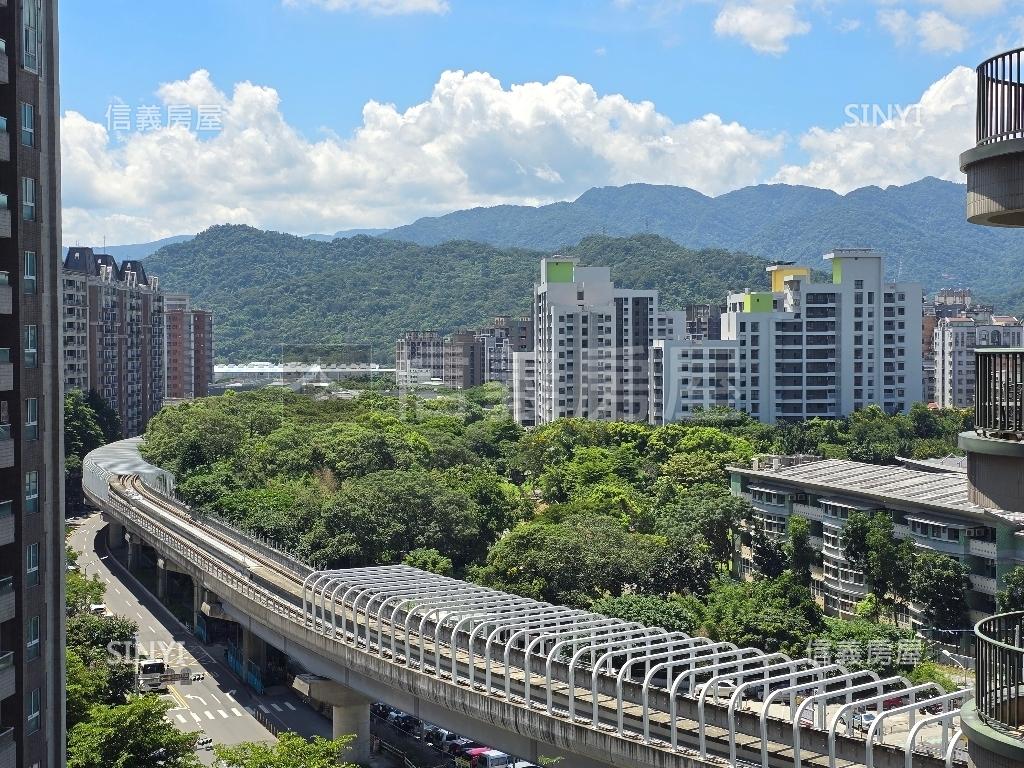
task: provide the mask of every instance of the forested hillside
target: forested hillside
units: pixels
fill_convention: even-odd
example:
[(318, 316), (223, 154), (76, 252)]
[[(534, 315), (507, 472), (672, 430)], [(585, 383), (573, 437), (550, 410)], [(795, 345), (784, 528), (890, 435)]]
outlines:
[[(543, 252), (502, 248), (464, 240), (429, 246), (363, 236), (324, 242), (240, 226), (213, 226), (190, 241), (166, 246), (145, 261), (149, 274), (158, 275), (165, 290), (188, 292), (198, 305), (214, 310), (216, 354), (222, 360), (268, 359), (279, 356), (283, 344), (352, 344), (373, 346), (375, 361), (392, 360), (395, 338), (406, 329), (435, 329), (446, 331), (481, 323), (498, 314), (527, 312)], [(765, 261), (745, 254), (714, 250), (693, 251), (654, 235), (639, 235), (628, 238), (590, 237), (562, 252), (590, 265), (611, 265), (613, 278), (624, 286), (660, 288), (664, 306), (679, 308), (688, 301), (723, 300), (728, 290), (766, 286)]]
[(396, 228), (382, 236), (431, 245), (453, 239), (469, 239), (506, 247), (556, 249), (596, 233), (623, 236), (646, 232), (657, 234), (691, 248), (715, 247), (747, 252), (768, 259), (789, 260), (820, 267), (822, 254), (835, 247), (874, 247), (888, 254), (889, 275), (922, 282), (929, 291), (942, 287), (968, 285), (985, 294), (1001, 293), (1007, 284), (1017, 284), (1024, 264), (1024, 238), (1012, 231), (969, 225), (965, 219), (966, 186), (929, 177), (904, 186), (867, 187), (842, 195), (826, 189), (784, 185), (762, 185), (744, 188), (711, 198), (689, 188), (641, 184), (591, 189), (575, 200), (537, 207), (501, 206), (463, 210)]

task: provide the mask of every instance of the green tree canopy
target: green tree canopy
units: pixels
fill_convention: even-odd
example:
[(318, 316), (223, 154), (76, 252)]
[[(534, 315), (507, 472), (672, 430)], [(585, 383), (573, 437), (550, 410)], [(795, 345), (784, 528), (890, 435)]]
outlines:
[(167, 768), (198, 768), (201, 764), (195, 753), (197, 734), (181, 732), (165, 718), (170, 703), (154, 696), (133, 697), (126, 705), (96, 705), (89, 710), (88, 717), (72, 727), (68, 734), (67, 768), (152, 768), (155, 764)]
[(352, 735), (333, 740), (318, 736), (310, 740), (291, 732), (278, 733), (276, 743), (246, 742), (235, 745), (216, 745), (214, 751), (216, 768), (357, 768), (354, 764), (340, 761), (353, 741)]

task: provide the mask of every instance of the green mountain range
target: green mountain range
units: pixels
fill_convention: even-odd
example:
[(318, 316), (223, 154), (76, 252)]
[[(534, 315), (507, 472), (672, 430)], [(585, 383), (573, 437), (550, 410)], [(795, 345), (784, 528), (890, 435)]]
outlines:
[(310, 343), (370, 345), (375, 360), (392, 360), (395, 336), (407, 329), (428, 328), (445, 331), (478, 324), (497, 314), (526, 312), (541, 256), (555, 251), (578, 256), (584, 263), (609, 265), (621, 286), (659, 287), (666, 305), (722, 299), (728, 291), (764, 285), (763, 268), (767, 260), (786, 260), (820, 267), (822, 255), (835, 247), (870, 246), (886, 252), (889, 277), (922, 282), (926, 290), (967, 286), (1008, 313), (1024, 312), (1024, 233), (967, 224), (964, 217), (965, 186), (928, 178), (900, 187), (868, 187), (842, 195), (823, 189), (778, 185), (749, 187), (712, 198), (687, 188), (638, 184), (592, 189), (574, 201), (537, 207), (501, 206), (460, 211), (368, 236), (352, 231), (304, 238), (240, 226), (217, 226), (187, 241), (168, 244), (147, 258), (147, 269), (161, 277), (167, 290), (186, 291), (216, 313), (216, 340), (219, 359), (278, 358), (283, 345)]
[[(499, 247), (466, 240), (427, 246), (364, 235), (325, 242), (235, 225), (212, 227), (189, 241), (166, 246), (145, 260), (148, 273), (159, 276), (165, 290), (188, 292), (199, 305), (214, 311), (216, 355), (221, 360), (277, 359), (300, 345), (335, 349), (335, 345), (356, 345), (361, 351), (370, 347), (375, 362), (393, 361), (395, 337), (407, 329), (434, 329), (445, 331), (480, 324), (499, 314), (528, 312), (543, 251)], [(721, 300), (730, 289), (766, 287), (765, 261), (750, 255), (714, 249), (692, 250), (655, 235), (636, 235), (628, 238), (590, 237), (563, 251), (587, 264), (611, 266), (613, 279), (624, 286), (660, 288), (664, 305), (678, 308), (690, 301)]]
[(1024, 235), (1016, 231), (970, 225), (965, 220), (966, 186), (930, 177), (904, 186), (867, 187), (842, 195), (829, 190), (801, 186), (763, 185), (744, 188), (712, 198), (685, 187), (639, 184), (591, 189), (574, 201), (536, 207), (502, 206), (464, 210), (433, 218), (425, 218), (381, 236), (429, 245), (457, 238), (499, 245), (550, 250), (576, 243), (590, 234), (625, 236), (641, 232), (661, 235), (689, 248), (714, 247), (747, 252), (760, 257), (821, 266), (821, 255), (836, 247), (872, 247), (886, 252), (890, 277), (923, 282), (928, 291), (947, 286), (969, 286), (986, 295), (1000, 294), (1019, 279), (1024, 269)]

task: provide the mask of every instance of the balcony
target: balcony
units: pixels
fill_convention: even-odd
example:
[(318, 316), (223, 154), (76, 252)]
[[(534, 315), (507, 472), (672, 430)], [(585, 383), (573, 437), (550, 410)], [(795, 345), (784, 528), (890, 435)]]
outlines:
[[(0, 502), (0, 546), (4, 546), (13, 542), (15, 533), (15, 522), (13, 512), (13, 502), (11, 500)], [(5, 619), (0, 618), (0, 623)], [(2, 614), (2, 609), (0, 609), (0, 614)]]
[(0, 237), (5, 238), (10, 238), (12, 234), (11, 213), (8, 206), (9, 202), (6, 194), (0, 194)]
[(13, 581), (13, 577), (0, 578), (0, 624), (8, 621), (15, 616), (15, 597)]
[(995, 439), (1019, 441), (1024, 440), (1024, 349), (995, 349), (976, 349), (976, 371), (975, 430), (982, 436)]
[(0, 84), (9, 84), (9, 62), (6, 47), (6, 41), (0, 38)]
[(15, 679), (14, 656), (13, 652), (7, 652), (0, 655), (0, 701), (12, 696), (15, 692)]
[(13, 390), (14, 385), (13, 374), (13, 364), (11, 360), (11, 353), (10, 348), (0, 348), (0, 392), (7, 392)]
[(977, 67), (976, 146), (960, 155), (960, 169), (967, 174), (967, 219), (972, 223), (990, 226), (1024, 227), (1024, 113), (1024, 79), (1021, 74), (1024, 63), (1024, 49), (1016, 49), (992, 57)]
[(997, 546), (995, 542), (986, 541), (981, 539), (969, 539), (969, 554), (993, 560), (997, 559)]
[(14, 730), (11, 726), (5, 729), (0, 729), (0, 768), (16, 768), (16, 746), (13, 739), (14, 735)]
[(11, 435), (11, 428), (10, 424), (0, 424), (0, 469), (10, 468), (14, 466), (14, 442)]
[(0, 161), (6, 162), (10, 160), (10, 136), (8, 132), (7, 119), (8, 118), (0, 116)]
[(970, 578), (972, 589), (980, 593), (988, 595), (995, 596), (997, 592), (997, 584), (995, 578), (971, 574)]

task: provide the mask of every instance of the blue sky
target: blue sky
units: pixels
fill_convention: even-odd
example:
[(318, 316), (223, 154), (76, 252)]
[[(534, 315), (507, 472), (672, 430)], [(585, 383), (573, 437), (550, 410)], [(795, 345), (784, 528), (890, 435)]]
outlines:
[[(389, 225), (471, 204), (538, 203), (574, 197), (593, 184), (638, 181), (685, 184), (710, 194), (765, 180), (805, 183), (846, 191), (866, 183), (905, 183), (928, 173), (952, 178), (965, 133), (969, 77), (959, 69), (1024, 39), (1024, 21), (1002, 0), (846, 0), (593, 0), (589, 2), (484, 2), (480, 0), (213, 0), (167, 3), (109, 0), (61, 4), (62, 108), (64, 112), (66, 233), (80, 239), (106, 235), (111, 242), (190, 231), (218, 222), (213, 217), (296, 231)], [(177, 82), (173, 95), (190, 105), (219, 92), (226, 120), (223, 135), (185, 136), (109, 132), (107, 107), (114, 102), (132, 107), (170, 104), (156, 89)], [(848, 126), (847, 104), (926, 104), (927, 114), (913, 126)], [(191, 153), (211, 179), (169, 185), (167, 164)], [(695, 171), (686, 168), (696, 144), (723, 162)], [(394, 105), (380, 114), (385, 124), (367, 134), (366, 104)], [(452, 79), (437, 98), (444, 72), (489, 74), (488, 83)], [(709, 113), (734, 130), (727, 137), (712, 124), (694, 125)], [(941, 142), (926, 158), (912, 158), (914, 144)], [(378, 175), (392, 150), (398, 167)], [(257, 90), (239, 99), (238, 83), (249, 83)], [(576, 86), (554, 87), (560, 75), (572, 77)], [(235, 186), (224, 184), (223, 173), (244, 177)], [(515, 86), (537, 83), (532, 94), (517, 93)], [(669, 143), (676, 167), (659, 155)], [(589, 116), (595, 106), (602, 115), (598, 130)], [(251, 164), (267, 162), (264, 181)]]

